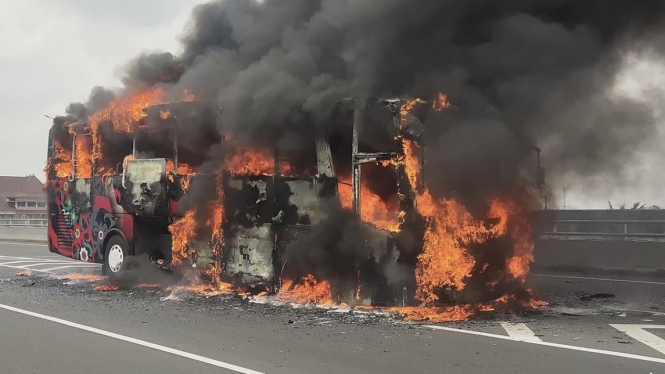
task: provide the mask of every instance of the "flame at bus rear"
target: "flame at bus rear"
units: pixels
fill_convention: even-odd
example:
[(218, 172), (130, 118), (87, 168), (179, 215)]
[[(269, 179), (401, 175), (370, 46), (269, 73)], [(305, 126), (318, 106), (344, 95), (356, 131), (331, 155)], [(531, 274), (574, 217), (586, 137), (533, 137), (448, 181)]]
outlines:
[[(503, 196), (494, 198), (487, 202), (488, 209), (482, 217), (473, 216), (464, 204), (455, 197), (435, 198), (427, 187), (419, 184), (421, 172), (420, 149), (415, 143), (408, 139), (398, 138), (403, 145), (404, 157), (400, 161), (404, 166), (409, 183), (415, 193), (417, 210), (426, 222), (422, 251), (418, 258), (416, 269), (416, 287), (415, 298), (426, 304), (439, 303), (441, 290), (449, 287), (456, 291), (464, 290), (471, 276), (482, 276), (488, 269), (488, 263), (478, 268), (474, 256), (470, 251), (471, 246), (483, 246), (484, 251), (499, 250), (491, 247), (497, 245), (489, 241), (494, 238), (503, 238), (502, 242), (508, 242), (511, 247), (504, 264), (506, 276), (500, 279), (493, 278), (493, 285), (514, 281), (523, 285), (529, 270), (529, 266), (533, 259), (532, 253), (534, 244), (528, 219), (525, 198)], [(490, 307), (482, 304), (473, 304), (469, 306), (458, 306), (450, 308), (430, 308), (401, 310), (408, 319), (428, 319), (433, 321), (467, 319), (471, 314)], [(439, 100), (434, 104), (433, 109), (444, 109), (450, 106), (445, 95), (439, 95)], [(402, 114), (410, 112), (414, 107), (411, 101), (401, 108)]]

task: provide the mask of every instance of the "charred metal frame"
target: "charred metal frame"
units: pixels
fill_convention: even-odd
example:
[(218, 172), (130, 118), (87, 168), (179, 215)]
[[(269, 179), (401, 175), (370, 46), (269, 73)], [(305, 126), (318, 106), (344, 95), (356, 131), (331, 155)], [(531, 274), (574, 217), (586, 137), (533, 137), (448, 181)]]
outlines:
[[(352, 207), (355, 217), (360, 219), (361, 215), (361, 171), (362, 165), (369, 163), (378, 163), (383, 161), (396, 160), (404, 157), (404, 150), (400, 140), (402, 135), (398, 136), (396, 147), (397, 152), (381, 152), (367, 153), (359, 151), (359, 135), (362, 129), (365, 110), (367, 107), (367, 101), (355, 100), (352, 137)], [(400, 134), (407, 132), (403, 129), (401, 123), (402, 119), (400, 109), (405, 100), (398, 98), (376, 100), (376, 104), (384, 106), (389, 110), (393, 117), (393, 125), (398, 129)], [(398, 175), (405, 175), (405, 167), (401, 164), (398, 168)], [(421, 157), (421, 162), (424, 162), (424, 147), (421, 147), (422, 152)], [(400, 195), (401, 201), (410, 197)], [(418, 99), (417, 104), (428, 103)], [(424, 184), (424, 176), (421, 174), (421, 184)]]
[(383, 161), (395, 159), (399, 155), (395, 152), (383, 152), (367, 153), (359, 151), (359, 134), (362, 129), (365, 112), (367, 105), (366, 101), (356, 100), (354, 108), (352, 139), (352, 207), (355, 217), (361, 219), (361, 171), (362, 165), (369, 163), (377, 163)]

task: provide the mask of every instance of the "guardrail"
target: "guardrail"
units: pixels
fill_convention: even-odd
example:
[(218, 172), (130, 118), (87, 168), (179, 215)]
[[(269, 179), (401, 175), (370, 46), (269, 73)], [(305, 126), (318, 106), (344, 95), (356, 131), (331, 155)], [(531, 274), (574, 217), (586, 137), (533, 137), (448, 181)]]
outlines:
[(656, 242), (665, 242), (665, 219), (595, 219), (591, 218), (583, 219), (550, 219), (542, 220), (536, 225), (536, 233), (538, 238), (542, 240), (592, 240), (596, 241), (611, 240), (639, 241)]
[(43, 228), (47, 226), (47, 219), (0, 219), (0, 227), (38, 227)]

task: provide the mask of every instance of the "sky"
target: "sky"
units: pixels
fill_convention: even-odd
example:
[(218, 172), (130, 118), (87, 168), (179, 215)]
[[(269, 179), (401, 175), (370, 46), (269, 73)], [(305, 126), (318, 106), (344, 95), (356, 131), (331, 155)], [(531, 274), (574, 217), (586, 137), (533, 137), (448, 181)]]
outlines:
[[(660, 118), (655, 124), (657, 131), (656, 136), (641, 144), (636, 145), (633, 158), (624, 160), (625, 175), (620, 178), (612, 174), (591, 176), (583, 183), (575, 176), (568, 177), (564, 176), (557, 180), (547, 180), (555, 199), (554, 207), (564, 208), (564, 188), (565, 190), (565, 208), (569, 209), (582, 208), (608, 209), (610, 204), (616, 209), (625, 204), (627, 208), (638, 202), (648, 207), (655, 205), (665, 210), (665, 61), (652, 55), (646, 50), (640, 54), (626, 53), (623, 69), (616, 78), (613, 91), (607, 94), (639, 101), (646, 103), (656, 113), (655, 118)], [(556, 160), (546, 160), (546, 162), (556, 162)]]
[[(119, 86), (122, 67), (128, 60), (143, 52), (164, 51), (179, 53), (178, 36), (186, 26), (192, 8), (203, 0), (117, 0), (113, 1), (91, 0), (0, 0), (0, 81), (2, 85), (0, 92), (0, 175), (25, 175), (34, 174), (43, 179), (48, 133), (51, 122), (46, 116), (62, 115), (68, 103), (86, 100), (92, 87), (98, 85), (109, 87)], [(635, 158), (625, 161), (629, 177), (618, 181), (610, 175), (592, 177), (593, 183), (581, 183), (574, 177), (547, 180), (554, 196), (553, 207), (563, 207), (563, 191), (566, 190), (565, 204), (567, 208), (607, 208), (609, 200), (616, 208), (622, 204), (630, 205), (638, 201), (650, 205), (656, 204), (665, 207), (665, 126), (660, 124), (660, 135), (637, 147)], [(665, 64), (648, 56), (628, 56), (623, 74), (617, 78), (615, 94), (648, 101), (656, 111), (665, 108)], [(550, 160), (543, 155), (545, 167)]]
[(142, 52), (157, 51), (179, 52), (177, 37), (185, 26), (192, 8), (202, 0), (116, 0), (112, 1), (94, 0), (0, 0), (0, 81), (2, 85), (0, 92), (0, 174), (21, 176), (34, 174), (42, 180), (47, 148), (48, 131), (52, 121), (44, 116), (62, 115), (69, 102), (86, 101), (92, 87), (98, 85), (113, 87), (120, 86), (119, 73), (125, 62)]

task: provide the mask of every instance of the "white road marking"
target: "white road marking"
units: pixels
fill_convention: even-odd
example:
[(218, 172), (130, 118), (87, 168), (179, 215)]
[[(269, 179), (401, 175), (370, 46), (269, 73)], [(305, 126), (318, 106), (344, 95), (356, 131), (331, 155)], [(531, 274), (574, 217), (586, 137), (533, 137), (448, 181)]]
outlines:
[(423, 327), (439, 330), (487, 337), (523, 343), (552, 347), (571, 350), (605, 355), (631, 359), (650, 362), (665, 364), (665, 359), (626, 353), (590, 348), (540, 341), (532, 341), (516, 340), (515, 338), (508, 336), (461, 329), (447, 327), (434, 325), (424, 325)]
[(502, 322), (501, 325), (504, 329), (513, 339), (518, 341), (533, 342), (543, 342), (539, 337), (536, 337), (532, 330), (531, 330), (523, 323), (514, 323)]
[(27, 270), (40, 272), (49, 273), (47, 272), (42, 270), (36, 269), (27, 269), (23, 267), (19, 266), (15, 266), (7, 265), (3, 267), (16, 269), (23, 270)]
[(68, 268), (76, 269), (77, 268), (90, 268), (99, 267), (101, 264), (80, 261), (64, 257), (50, 259), (12, 256), (0, 256), (0, 267), (5, 267), (15, 269), (36, 271), (44, 273), (49, 273), (53, 271)]
[[(40, 271), (47, 272), (51, 272), (55, 270), (57, 270), (69, 268), (85, 268), (98, 267), (102, 265), (100, 264), (92, 265), (91, 263), (91, 265), (87, 265), (69, 266), (61, 266), (44, 269), (38, 270)], [(37, 270), (35, 269), (29, 269), (32, 270)]]
[[(0, 263), (0, 266), (11, 265), (13, 265), (23, 263), (35, 265), (36, 264), (63, 264), (72, 263), (72, 261), (48, 261), (37, 259), (33, 259), (35, 260), (20, 260), (16, 261), (4, 262)], [(26, 265), (24, 266), (28, 266), (30, 265)]]
[(594, 280), (603, 281), (618, 282), (631, 283), (646, 284), (665, 285), (665, 282), (642, 281), (636, 280), (617, 279), (601, 278), (574, 276), (548, 275), (550, 274), (531, 274), (529, 275), (539, 277), (562, 278), (574, 279), (589, 280)]
[(664, 354), (665, 354), (665, 340), (645, 330), (646, 329), (665, 329), (665, 325), (648, 325), (626, 324), (611, 324), (609, 325), (624, 333), (636, 340)]
[(641, 313), (650, 314), (653, 316), (665, 316), (665, 312), (656, 312), (652, 310), (647, 311), (643, 310), (635, 309), (610, 309), (612, 310), (624, 312), (634, 312)]
[(264, 373), (228, 363), (168, 347), (134, 338), (99, 329), (46, 315), (33, 312), (2, 304), (0, 304), (0, 308), (49, 321), (104, 336), (160, 351), (211, 365), (239, 373), (248, 374), (264, 374)]
[(45, 243), (26, 243), (12, 242), (8, 242), (0, 241), (0, 244), (4, 245), (8, 245), (27, 246), (34, 246), (45, 247), (48, 245)]
[[(23, 267), (30, 269), (39, 266), (39, 267), (48, 266), (53, 266), (58, 265), (61, 267), (83, 268), (86, 267), (96, 267), (101, 266), (101, 264), (89, 263), (85, 262), (77, 263), (73, 263), (69, 262), (71, 263), (37, 263), (25, 265), (20, 265)], [(48, 270), (43, 268), (42, 268), (42, 270)]]
[[(14, 256), (0, 255), (0, 259), (4, 260), (6, 259), (11, 260), (15, 260), (15, 259), (19, 260), (23, 259), (26, 260), (30, 260), (39, 259), (41, 258), (33, 257), (24, 257)], [(45, 258), (42, 260), (49, 261), (55, 261), (55, 258), (51, 257), (49, 258)], [(70, 259), (67, 257), (62, 257), (62, 256), (58, 258), (60, 259), (65, 258)]]

